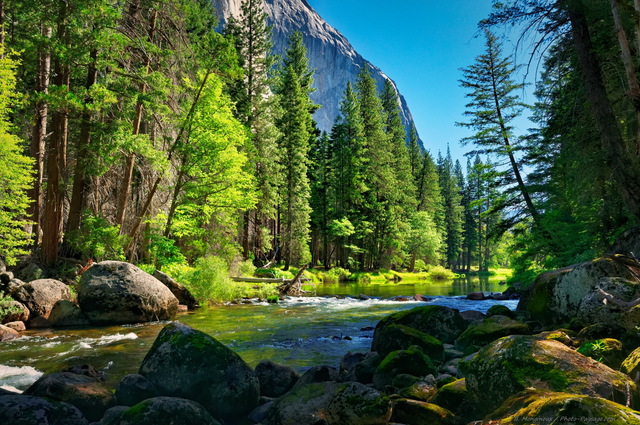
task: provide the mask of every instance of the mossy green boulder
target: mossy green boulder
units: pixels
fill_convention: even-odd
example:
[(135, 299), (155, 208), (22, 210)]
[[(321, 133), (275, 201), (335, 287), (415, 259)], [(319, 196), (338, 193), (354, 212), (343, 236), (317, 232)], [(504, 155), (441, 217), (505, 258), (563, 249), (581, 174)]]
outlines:
[(639, 347), (629, 354), (626, 358), (622, 363), (620, 369), (621, 371), (631, 377), (634, 381), (639, 382), (640, 380), (640, 347)]
[(333, 382), (322, 382), (310, 384), (295, 388), (277, 400), (266, 413), (264, 425), (295, 425), (323, 423), (333, 425), (383, 425), (387, 423), (391, 415), (391, 404), (388, 398), (374, 389), (362, 384), (355, 382), (340, 384)]
[(490, 307), (486, 314), (489, 317), (493, 316), (498, 315), (506, 316), (510, 318), (514, 318), (515, 314), (513, 311), (504, 305), (498, 304), (497, 304)]
[(498, 338), (510, 335), (523, 334), (530, 334), (529, 327), (523, 323), (502, 315), (495, 315), (487, 318), (480, 322), (469, 325), (467, 329), (456, 339), (455, 344), (456, 349), (469, 353), (473, 352)]
[(81, 412), (74, 406), (68, 403), (49, 400), (44, 398), (19, 394), (14, 395), (6, 395), (0, 396), (0, 424), (15, 425), (87, 425), (88, 422)]
[(551, 392), (547, 390), (527, 390), (510, 398), (498, 409), (489, 415), (488, 419), (494, 424), (508, 425), (517, 423), (522, 424), (559, 423), (571, 425), (583, 425), (589, 423), (603, 423), (617, 425), (640, 425), (640, 412), (636, 411), (617, 403), (598, 397), (573, 394)]
[(432, 305), (413, 308), (410, 310), (398, 312), (388, 316), (379, 322), (376, 327), (374, 334), (374, 338), (388, 326), (395, 325), (403, 325), (417, 330), (430, 335), (445, 343), (451, 343), (465, 330), (469, 323), (460, 314), (458, 310), (443, 306)]
[(444, 348), (442, 342), (436, 338), (428, 334), (407, 326), (399, 324), (392, 324), (387, 326), (382, 327), (375, 333), (371, 350), (377, 352), (383, 357), (393, 351), (406, 349), (413, 345), (420, 346), (427, 355), (433, 360), (440, 362), (443, 360), (444, 352)]
[(534, 336), (513, 335), (499, 339), (485, 346), (471, 358), (460, 363), (460, 367), (466, 378), (467, 388), (471, 396), (487, 413), (495, 409), (509, 397), (527, 388), (541, 389), (600, 397), (625, 404), (629, 396), (632, 408), (638, 408), (640, 401), (637, 386), (629, 377), (575, 351), (563, 344), (553, 340), (539, 339)]
[(396, 377), (401, 374), (412, 375), (416, 377), (423, 377), (429, 374), (435, 374), (437, 370), (430, 358), (423, 351), (419, 346), (412, 346), (407, 349), (394, 351), (387, 355), (377, 368), (373, 377), (373, 383), (375, 387), (380, 390), (386, 390), (387, 386), (391, 385)]
[(164, 327), (142, 362), (139, 373), (154, 383), (161, 395), (188, 399), (196, 401), (201, 404), (217, 419), (227, 420), (245, 416), (257, 406), (259, 397), (259, 381), (254, 371), (234, 352), (210, 336), (176, 321)]
[(420, 401), (407, 399), (398, 399), (394, 401), (392, 421), (399, 423), (407, 424), (450, 425), (462, 425), (463, 422), (450, 411), (437, 405)]
[(451, 411), (458, 416), (462, 417), (466, 422), (476, 418), (478, 410), (475, 400), (474, 402), (469, 395), (466, 384), (466, 379), (462, 378), (441, 387), (430, 401), (432, 403)]
[(625, 299), (640, 296), (640, 285), (634, 281), (632, 273), (622, 262), (616, 261), (614, 257), (607, 257), (543, 273), (538, 276), (535, 282), (523, 295), (518, 305), (517, 310), (527, 311), (532, 319), (546, 324), (566, 322), (576, 317), (585, 326), (598, 322), (613, 323), (619, 322), (621, 317), (626, 314), (604, 305), (597, 295), (597, 288), (600, 287), (604, 290)]
[(186, 423), (202, 425), (220, 425), (203, 406), (194, 401), (181, 398), (171, 397), (155, 397), (143, 401), (131, 407), (123, 412), (113, 423), (113, 425), (146, 425), (179, 424)]
[(619, 340), (611, 338), (604, 338), (593, 341), (586, 341), (579, 346), (577, 350), (579, 353), (592, 358), (616, 370), (620, 368), (621, 364), (625, 359), (622, 344)]

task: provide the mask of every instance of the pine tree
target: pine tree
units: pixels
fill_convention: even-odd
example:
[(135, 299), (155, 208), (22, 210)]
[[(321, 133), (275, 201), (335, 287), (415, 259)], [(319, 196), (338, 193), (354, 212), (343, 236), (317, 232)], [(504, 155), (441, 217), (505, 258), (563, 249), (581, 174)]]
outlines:
[(251, 251), (258, 259), (265, 251), (274, 251), (275, 247), (266, 243), (267, 239), (275, 240), (275, 234), (266, 239), (264, 225), (274, 229), (279, 196), (278, 189), (282, 175), (280, 151), (276, 145), (279, 135), (274, 124), (276, 117), (274, 100), (269, 97), (271, 80), (269, 75), (276, 59), (272, 54), (271, 28), (267, 24), (267, 18), (262, 0), (243, 0), (241, 4), (241, 15), (238, 20), (231, 18), (225, 31), (235, 39), (236, 47), (244, 75), (230, 86), (231, 97), (236, 103), (237, 116), (247, 127), (251, 134), (251, 143), (248, 147), (251, 168), (256, 176), (259, 198), (256, 210), (245, 212), (242, 242), (245, 259)]
[(422, 162), (422, 150), (419, 144), (419, 139), (418, 135), (417, 130), (414, 123), (412, 123), (409, 135), (408, 151), (409, 159), (409, 163), (411, 168), (411, 172), (413, 176), (416, 183), (416, 188), (418, 185), (418, 180), (421, 172)]
[(444, 245), (446, 265), (451, 268), (455, 267), (458, 261), (462, 246), (463, 217), (462, 212), (460, 188), (453, 161), (451, 157), (450, 149), (448, 147), (446, 158), (439, 155), (438, 162), (438, 168), (439, 182), (442, 195), (444, 211)]
[(280, 213), (282, 229), (280, 237), (282, 248), (282, 258), (287, 270), (290, 264), (300, 265), (309, 261), (310, 208), (309, 204), (310, 192), (308, 173), (310, 142), (314, 128), (311, 114), (315, 107), (310, 98), (313, 71), (309, 70), (305, 47), (301, 32), (294, 32), (290, 38), (276, 91), (282, 114), (277, 123), (282, 135), (279, 141), (279, 147), (282, 159), (284, 172), (283, 181), (280, 191), (281, 195)]

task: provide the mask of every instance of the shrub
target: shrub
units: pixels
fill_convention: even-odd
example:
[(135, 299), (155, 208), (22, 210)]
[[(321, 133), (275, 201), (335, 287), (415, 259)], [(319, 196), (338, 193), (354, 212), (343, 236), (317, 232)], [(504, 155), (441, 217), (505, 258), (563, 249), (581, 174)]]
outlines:
[(119, 226), (111, 226), (105, 218), (92, 215), (88, 210), (84, 215), (81, 230), (70, 235), (67, 240), (72, 248), (85, 258), (90, 258), (97, 262), (105, 260), (125, 260), (124, 250), (127, 240), (127, 236), (119, 234)]
[(182, 276), (173, 278), (179, 279), (182, 284), (187, 287), (197, 300), (202, 303), (218, 303), (235, 299), (241, 295), (237, 287), (230, 279), (227, 264), (223, 259), (213, 256), (199, 258), (192, 269), (188, 271), (184, 270)]
[(20, 313), (21, 309), (16, 306), (9, 306), (10, 302), (14, 301), (12, 297), (6, 295), (0, 290), (0, 319), (1, 319), (10, 314)]
[(429, 278), (436, 280), (446, 280), (455, 278), (457, 275), (450, 270), (438, 265), (431, 268), (429, 272)]

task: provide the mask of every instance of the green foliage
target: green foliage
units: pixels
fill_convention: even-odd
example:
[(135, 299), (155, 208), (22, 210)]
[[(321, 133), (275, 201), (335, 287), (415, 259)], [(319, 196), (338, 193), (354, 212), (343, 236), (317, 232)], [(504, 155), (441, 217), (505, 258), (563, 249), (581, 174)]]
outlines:
[(23, 149), (19, 138), (10, 133), (11, 129), (9, 118), (12, 104), (16, 98), (16, 89), (15, 69), (18, 63), (8, 56), (4, 56), (4, 46), (0, 46), (0, 167), (1, 171), (0, 177), (0, 257), (3, 257), (8, 265), (15, 265), (16, 257), (27, 253), (26, 247), (30, 242), (30, 235), (23, 229), (30, 224), (27, 218), (26, 211), (30, 203), (26, 191), (32, 186), (32, 160), (21, 153)]
[(94, 216), (87, 210), (84, 215), (80, 231), (67, 236), (67, 241), (70, 246), (84, 258), (90, 258), (97, 262), (105, 260), (125, 260), (124, 251), (124, 247), (127, 241), (127, 235), (120, 235), (119, 226), (113, 226), (104, 218), (100, 216)]
[(594, 341), (589, 341), (582, 344), (580, 346), (576, 351), (581, 354), (585, 356), (590, 357), (602, 363), (605, 354), (608, 349), (606, 342), (602, 340), (596, 340)]
[(180, 282), (188, 289), (200, 303), (219, 303), (238, 298), (242, 295), (237, 286), (233, 284), (229, 276), (228, 267), (227, 263), (219, 257), (210, 256), (198, 259), (195, 263), (193, 269), (181, 276)]
[(9, 306), (9, 303), (12, 303), (14, 301), (12, 297), (4, 294), (4, 292), (0, 291), (0, 320), (6, 316), (10, 314), (15, 314), (20, 312), (23, 310), (19, 307), (14, 305)]
[(444, 266), (436, 265), (438, 266), (431, 267), (428, 273), (429, 279), (440, 280), (448, 280), (453, 279), (458, 276), (450, 270), (443, 267)]
[(152, 233), (149, 239), (149, 246), (148, 248), (152, 259), (157, 268), (161, 268), (170, 264), (176, 263), (180, 264), (186, 262), (186, 257), (181, 253), (179, 248), (175, 244), (174, 240), (158, 234)]

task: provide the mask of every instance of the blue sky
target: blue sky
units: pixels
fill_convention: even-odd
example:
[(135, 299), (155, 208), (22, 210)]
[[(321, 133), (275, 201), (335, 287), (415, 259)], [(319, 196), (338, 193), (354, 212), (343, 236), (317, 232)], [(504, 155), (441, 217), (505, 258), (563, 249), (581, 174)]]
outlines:
[[(400, 0), (396, 2), (377, 0), (306, 0), (328, 23), (346, 36), (357, 51), (393, 79), (406, 99), (421, 137), (426, 147), (435, 157), (440, 149), (444, 154), (448, 142), (454, 158), (460, 159), (464, 166), (466, 160), (462, 155), (472, 148), (460, 146), (459, 140), (471, 134), (469, 130), (455, 126), (455, 121), (464, 121), (463, 113), (467, 102), (464, 90), (459, 87), (460, 68), (469, 66), (484, 49), (484, 39), (477, 29), (477, 22), (487, 17), (491, 9), (491, 0)], [(511, 53), (511, 46), (505, 43), (505, 53)], [(529, 126), (528, 122), (522, 122), (522, 132)], [(534, 102), (529, 97), (525, 102)]]

